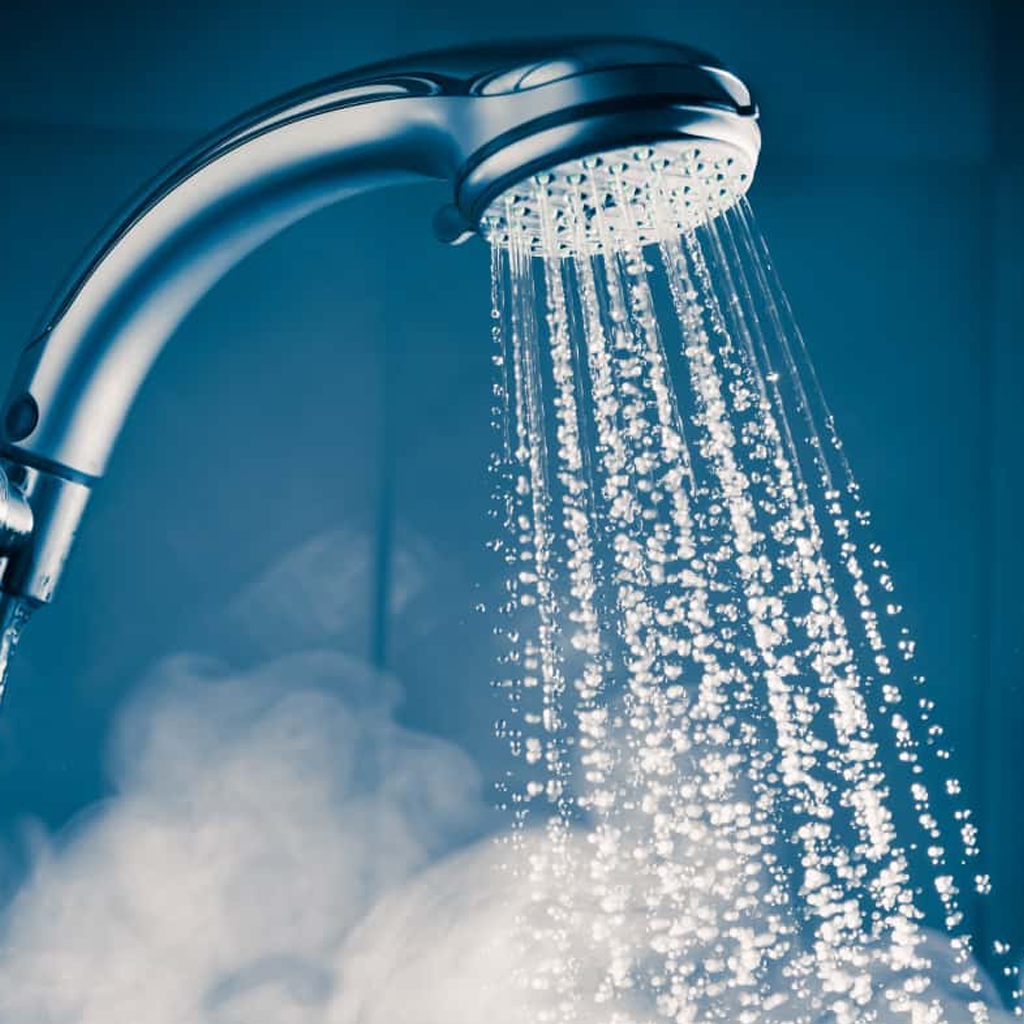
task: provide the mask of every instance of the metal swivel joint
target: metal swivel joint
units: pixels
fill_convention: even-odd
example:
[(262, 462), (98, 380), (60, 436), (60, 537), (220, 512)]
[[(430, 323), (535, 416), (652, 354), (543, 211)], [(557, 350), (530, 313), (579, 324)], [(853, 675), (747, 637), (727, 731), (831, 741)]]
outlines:
[(20, 484), (25, 484), (28, 473), (25, 468), (17, 465), (5, 467), (0, 463), (0, 558), (6, 558), (25, 545), (31, 538), (34, 522), (33, 512), (29, 501)]

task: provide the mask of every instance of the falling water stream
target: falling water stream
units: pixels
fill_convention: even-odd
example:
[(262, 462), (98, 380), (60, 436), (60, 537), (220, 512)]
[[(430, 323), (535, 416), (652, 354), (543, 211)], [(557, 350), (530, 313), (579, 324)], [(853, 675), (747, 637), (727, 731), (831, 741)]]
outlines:
[[(505, 528), (493, 544), (507, 567), (507, 594), (499, 616), (507, 644), (497, 685), (508, 698), (496, 733), (508, 742), (518, 764), (499, 789), (511, 818), (510, 859), (538, 896), (522, 927), (551, 952), (525, 982), (552, 995), (549, 1021), (795, 1022), (986, 1021), (995, 999), (976, 965), (967, 912), (991, 885), (978, 869), (978, 833), (959, 789), (891, 579), (799, 332), (745, 198), (742, 172), (723, 150), (679, 144), (579, 161), (535, 178), (497, 201), (484, 221), (492, 245), (497, 496)], [(1006, 996), (1020, 1002), (1015, 968), (1005, 966)]]
[[(1004, 943), (976, 950), (970, 916), (992, 887), (979, 862), (979, 836), (921, 673), (891, 577), (797, 326), (745, 197), (745, 172), (723, 147), (681, 143), (581, 160), (537, 176), (496, 200), (482, 224), (492, 247), (496, 501), (503, 528), (492, 544), (508, 571), (498, 622), (505, 649), (496, 686), (506, 697), (496, 731), (516, 761), (498, 791), (510, 818), (505, 859), (530, 897), (518, 923), (524, 945), (543, 952), (519, 972), (526, 992), (545, 997), (525, 1016), (542, 1024), (949, 1024), (990, 1021), (1001, 999), (1022, 1016), (1021, 982)], [(6, 667), (28, 610), (15, 603), (0, 622), (0, 698)], [(979, 954), (1000, 969), (1000, 993), (977, 966)]]
[(23, 630), (31, 615), (31, 608), (28, 603), (15, 598), (7, 597), (0, 613), (0, 707), (2, 707), (9, 671)]

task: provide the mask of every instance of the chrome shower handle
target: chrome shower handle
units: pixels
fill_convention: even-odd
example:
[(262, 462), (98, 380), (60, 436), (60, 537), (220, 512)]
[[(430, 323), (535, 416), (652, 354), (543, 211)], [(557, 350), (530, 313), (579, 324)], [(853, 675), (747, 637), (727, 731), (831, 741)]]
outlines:
[(444, 175), (444, 159), (431, 109), (410, 96), (389, 98), (334, 106), (317, 114), (242, 130), (207, 153), (200, 163), (188, 163), (165, 181), (120, 226), (75, 283), (22, 356), (13, 381), (3, 421), (5, 456), (66, 478), (87, 483), (101, 476), (133, 399), (168, 337), (199, 298), (238, 260), (285, 227), (321, 207), (367, 188)]

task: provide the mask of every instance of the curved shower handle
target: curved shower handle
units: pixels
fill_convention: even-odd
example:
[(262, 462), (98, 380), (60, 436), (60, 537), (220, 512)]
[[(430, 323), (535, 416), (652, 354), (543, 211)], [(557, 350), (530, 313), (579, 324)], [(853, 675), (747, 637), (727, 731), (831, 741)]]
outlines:
[(2, 591), (32, 605), (51, 601), (96, 478), (100, 476), (134, 398), (167, 339), (194, 304), (240, 258), (285, 227), (317, 209), (363, 189), (431, 177), (444, 178), (445, 142), (418, 95), (391, 96), (359, 100), (312, 115), (277, 122), (273, 127), (248, 126), (220, 142), (205, 161), (188, 163), (167, 178), (99, 249), (22, 356), (13, 379), (2, 424), (12, 500), (27, 501), (34, 515), (33, 530), (15, 535), (4, 569)]
[(93, 482), (101, 476), (132, 401), (163, 345), (192, 306), (234, 263), (284, 227), (326, 205), (362, 190), (414, 180), (447, 180), (454, 190), (436, 222), (444, 240), (455, 241), (473, 231), (491, 198), (533, 171), (578, 156), (641, 142), (683, 137), (728, 141), (755, 162), (759, 143), (755, 108), (744, 85), (710, 57), (687, 48), (645, 40), (604, 40), (547, 42), (440, 52), (379, 65), (322, 82), (270, 104), (233, 123), (185, 157), (136, 203), (82, 264), (22, 355), (0, 421), (6, 463), (13, 483), (23, 488), (35, 520), (31, 535), (8, 549), (1, 590), (36, 603), (50, 601)]
[(162, 346), (194, 303), (238, 260), (285, 227), (321, 207), (368, 188), (446, 175), (445, 137), (440, 136), (433, 109), (414, 94), (386, 95), (276, 122), (271, 128), (247, 128), (224, 140), (198, 165), (187, 164), (163, 183), (104, 246), (23, 355), (13, 382), (3, 425), (7, 452), (29, 465), (84, 483), (101, 476), (130, 404)]

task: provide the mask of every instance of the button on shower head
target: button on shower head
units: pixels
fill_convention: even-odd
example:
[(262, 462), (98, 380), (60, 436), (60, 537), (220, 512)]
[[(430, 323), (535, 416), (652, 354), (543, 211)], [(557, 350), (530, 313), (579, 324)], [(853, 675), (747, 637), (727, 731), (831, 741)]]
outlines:
[[(433, 178), (448, 183), (450, 200), (435, 219), (439, 235), (452, 242), (479, 231), (495, 242), (562, 251), (657, 238), (667, 225), (688, 226), (747, 188), (759, 153), (757, 111), (745, 86), (716, 60), (690, 48), (647, 40), (573, 39), (439, 51), (363, 68), (301, 89), (242, 117), (186, 154), (128, 208), (78, 267), (23, 353), (0, 419), (3, 456), (30, 504), (32, 528), (1, 549), (2, 592), (35, 605), (51, 600), (92, 486), (100, 476), (132, 402), (160, 350), (185, 314), (230, 266), (290, 223), (348, 195), (386, 185)], [(632, 202), (638, 172), (659, 184), (650, 202)]]

